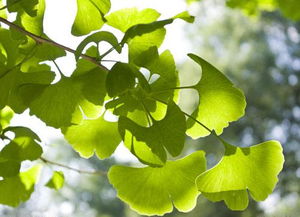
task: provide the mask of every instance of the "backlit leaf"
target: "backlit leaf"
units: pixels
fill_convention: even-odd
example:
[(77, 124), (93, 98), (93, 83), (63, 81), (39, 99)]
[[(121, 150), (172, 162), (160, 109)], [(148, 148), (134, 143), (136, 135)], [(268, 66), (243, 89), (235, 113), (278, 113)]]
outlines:
[(280, 143), (276, 141), (268, 141), (251, 147), (243, 148), (236, 147), (225, 143), (225, 155), (217, 165), (209, 170), (203, 173), (197, 178), (196, 183), (200, 192), (211, 201), (219, 201), (224, 200), (228, 207), (233, 210), (244, 210), (248, 204), (248, 190), (253, 199), (257, 201), (262, 201), (266, 199), (269, 194), (271, 194), (278, 180), (277, 176), (283, 167), (284, 159)]
[(62, 188), (64, 184), (64, 180), (65, 181), (63, 172), (59, 171), (54, 171), (52, 176), (50, 180), (46, 183), (46, 186), (53, 189), (58, 190)]
[(16, 207), (21, 203), (27, 201), (30, 197), (33, 191), (34, 191), (34, 187), (38, 179), (41, 167), (37, 165), (24, 172), (22, 172), (17, 176), (9, 178), (6, 178), (0, 181), (0, 204), (8, 205), (9, 206)]
[(163, 215), (172, 211), (174, 205), (179, 211), (186, 212), (191, 210), (195, 207), (198, 194), (194, 179), (205, 170), (205, 161), (204, 152), (198, 151), (182, 159), (175, 161), (168, 161), (164, 167), (156, 168), (148, 167), (140, 168), (136, 168), (121, 166), (113, 166), (109, 171), (108, 175), (110, 183), (114, 186), (117, 191), (119, 198), (130, 205), (131, 208), (141, 214), (148, 215)]
[(135, 25), (139, 24), (150, 23), (156, 20), (160, 15), (156, 10), (152, 9), (145, 9), (140, 11), (139, 12), (137, 8), (130, 8), (126, 9), (122, 9), (114, 12), (110, 14), (105, 17), (107, 20), (107, 24), (111, 26), (120, 30), (125, 33), (129, 28)]
[(73, 125), (63, 130), (65, 137), (75, 150), (83, 157), (90, 158), (94, 153), (101, 159), (109, 157), (115, 150), (121, 141), (118, 131), (117, 122), (109, 122), (105, 120), (103, 116), (102, 116), (97, 119), (91, 120), (84, 120), (78, 125)]
[(110, 9), (110, 0), (77, 0), (77, 12), (72, 28), (72, 34), (76, 36), (86, 35), (92, 31), (97, 30), (101, 28), (105, 21), (104, 16)]
[[(230, 122), (237, 120), (244, 115), (244, 112), (246, 105), (245, 97), (240, 89), (234, 87), (233, 83), (226, 78), (220, 71), (207, 62), (201, 58), (193, 54), (189, 54), (190, 59), (191, 58), (200, 65), (202, 69), (202, 73), (201, 80), (196, 84), (194, 88), (198, 91), (199, 95), (199, 107), (194, 111), (192, 115), (199, 121), (211, 130), (214, 130), (218, 135), (222, 133), (224, 128), (228, 126)], [(188, 124), (189, 129), (187, 130), (187, 134), (193, 138), (197, 138), (206, 136), (211, 133), (200, 125), (196, 124), (193, 120), (189, 119)]]

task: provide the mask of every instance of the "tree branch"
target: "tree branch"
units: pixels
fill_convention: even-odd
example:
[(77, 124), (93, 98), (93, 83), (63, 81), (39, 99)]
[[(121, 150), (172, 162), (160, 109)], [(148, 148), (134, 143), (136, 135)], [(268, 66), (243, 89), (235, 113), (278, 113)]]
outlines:
[[(49, 39), (44, 38), (34, 34), (11, 22), (7, 20), (4, 18), (0, 17), (0, 22), (1, 22), (18, 31), (25, 35), (29, 36), (30, 37), (36, 41), (38, 43), (42, 43), (51, 45), (62, 49), (71, 53), (75, 54), (75, 50), (72, 49), (56, 42)], [(96, 58), (83, 54), (81, 54), (80, 57), (96, 65), (100, 68), (107, 71), (108, 69), (97, 61)]]
[(80, 173), (84, 174), (99, 175), (106, 176), (107, 174), (107, 172), (105, 171), (95, 170), (97, 171), (88, 171), (75, 168), (59, 163), (49, 160), (43, 157), (40, 157), (40, 161), (41, 159), (44, 163), (49, 164), (55, 165), (61, 167), (74, 171)]

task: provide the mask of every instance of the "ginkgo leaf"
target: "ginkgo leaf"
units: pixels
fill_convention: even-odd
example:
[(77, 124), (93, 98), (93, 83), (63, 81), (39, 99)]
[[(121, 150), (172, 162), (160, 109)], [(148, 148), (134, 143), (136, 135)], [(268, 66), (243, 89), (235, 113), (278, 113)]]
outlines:
[(118, 40), (112, 33), (104, 31), (99, 31), (101, 32), (97, 32), (85, 38), (78, 46), (76, 50), (75, 55), (76, 60), (78, 60), (80, 55), (84, 49), (88, 44), (92, 42), (97, 44), (101, 42), (101, 41), (105, 41), (111, 44), (114, 48), (114, 49), (120, 53), (121, 52), (121, 48), (118, 42)]
[(9, 125), (10, 121), (12, 118), (14, 114), (14, 113), (10, 108), (6, 106), (7, 107), (5, 107), (1, 110), (0, 111), (0, 132)]
[(93, 120), (84, 120), (78, 125), (73, 125), (63, 130), (64, 135), (67, 140), (78, 153), (83, 157), (88, 158), (92, 156), (95, 152), (97, 156), (102, 159), (112, 156), (111, 155), (114, 151), (121, 141), (121, 137), (119, 135), (117, 122), (109, 122), (105, 120), (103, 116), (102, 116), (97, 119)]
[(150, 71), (152, 77), (154, 75), (159, 75), (159, 77), (156, 81), (151, 84), (151, 96), (162, 101), (166, 102), (171, 98), (173, 98), (174, 94), (174, 87), (177, 87), (178, 83), (178, 74), (173, 56), (169, 50), (166, 50), (155, 59), (151, 62), (146, 65), (145, 67)]
[(204, 152), (198, 151), (182, 159), (174, 161), (168, 161), (164, 167), (156, 168), (148, 167), (140, 168), (136, 168), (121, 166), (114, 166), (110, 169), (108, 174), (109, 180), (116, 190), (119, 198), (130, 205), (131, 208), (141, 214), (148, 215), (163, 215), (172, 211), (174, 205), (180, 212), (187, 212), (191, 210), (195, 207), (198, 194), (194, 179), (205, 170), (206, 164)]
[[(193, 54), (189, 54), (189, 57), (201, 66), (202, 70), (201, 80), (193, 87), (198, 91), (199, 95), (199, 105), (197, 109), (191, 115), (211, 130), (214, 130), (218, 135), (222, 133), (224, 128), (228, 126), (230, 122), (237, 120), (244, 115), (244, 112), (246, 105), (245, 97), (240, 89), (234, 87), (233, 83), (226, 78), (220, 71), (210, 64), (201, 58)], [(210, 132), (201, 126), (196, 123), (190, 118), (188, 122), (188, 126), (187, 135), (188, 135), (195, 139), (197, 138), (206, 136), (210, 134)]]
[(129, 49), (129, 61), (132, 63), (138, 63), (135, 59), (139, 60), (144, 53), (147, 52), (154, 47), (155, 47), (159, 48), (163, 42), (166, 34), (166, 32), (165, 28), (160, 28), (155, 31), (138, 36), (134, 37), (134, 38), (127, 42)]
[(110, 9), (111, 3), (110, 5), (110, 0), (77, 0), (77, 12), (72, 28), (72, 34), (76, 36), (86, 35), (87, 34), (94, 30), (97, 30), (101, 28), (105, 21), (104, 16)]
[(62, 188), (64, 184), (64, 180), (65, 181), (63, 172), (59, 171), (54, 171), (52, 176), (51, 179), (47, 182), (45, 186), (46, 186), (53, 189), (58, 190)]
[(7, 8), (9, 12), (17, 12), (21, 11), (21, 12), (25, 11), (29, 16), (33, 17), (37, 15), (37, 11), (36, 11), (35, 7), (39, 2), (39, 0), (28, 0), (24, 1), (16, 0), (7, 0)]
[(156, 20), (160, 15), (156, 10), (152, 9), (145, 9), (140, 11), (139, 12), (137, 8), (129, 8), (125, 9), (122, 9), (109, 14), (109, 15), (105, 16), (108, 25), (109, 25), (120, 30), (125, 33), (129, 28), (135, 25), (139, 24), (150, 23)]
[(2, 158), (0, 155), (0, 177), (11, 177), (15, 176), (19, 173), (21, 165), (21, 163), (20, 161), (16, 161), (12, 159), (10, 159)]
[[(185, 117), (178, 106), (171, 100), (168, 105), (168, 109), (166, 115), (163, 119), (159, 121), (153, 120), (153, 124), (149, 127), (143, 127), (137, 124), (131, 120), (124, 117), (120, 117), (119, 122), (119, 132), (122, 137), (125, 144), (129, 149), (134, 154), (143, 162), (152, 165), (160, 166), (166, 162), (166, 156), (167, 158), (166, 149), (173, 157), (178, 156), (181, 152), (183, 148), (185, 139), (186, 123)], [(141, 147), (141, 142), (145, 143), (144, 147), (148, 146), (148, 153), (151, 152), (159, 158), (160, 162), (153, 155), (150, 159), (148, 154), (144, 156), (143, 151), (137, 152), (137, 150)], [(135, 144), (133, 138), (140, 143)]]
[[(81, 97), (80, 85), (76, 83), (72, 82), (72, 80), (68, 78), (62, 78), (58, 83), (51, 85), (44, 86), (40, 91), (40, 95), (29, 104), (30, 112), (31, 115), (35, 115), (45, 122), (48, 125), (57, 128), (70, 125), (72, 121), (72, 116), (74, 112), (80, 103)], [(40, 88), (38, 85), (36, 88)]]
[(9, 177), (16, 176), (19, 172), (22, 161), (28, 160), (32, 161), (38, 159), (41, 155), (43, 151), (41, 147), (38, 143), (40, 139), (35, 133), (28, 128), (22, 127), (8, 127), (4, 129), (4, 133), (13, 132), (15, 136), (8, 144), (4, 146), (0, 153), (0, 176), (5, 177)]
[[(4, 10), (0, 10), (0, 17), (5, 18), (6, 20), (7, 16), (6, 11)], [(4, 7), (4, 5), (2, 1), (3, 0), (0, 0), (0, 8)], [(1, 27), (1, 23), (0, 25)]]
[(0, 153), (0, 157), (3, 158), (11, 160), (18, 161), (30, 160), (32, 161), (38, 159), (41, 155), (43, 151), (41, 147), (37, 142), (41, 142), (40, 138), (31, 130), (29, 128), (23, 127), (9, 127), (4, 130), (7, 132), (13, 132), (15, 135), (14, 139), (12, 139), (10, 143), (3, 148)]
[(163, 20), (155, 21), (150, 23), (144, 24), (137, 24), (133, 26), (126, 30), (125, 34), (121, 42), (122, 46), (124, 44), (131, 39), (137, 36), (140, 36), (147, 33), (150, 33), (162, 28), (167, 25), (173, 23), (174, 20), (176, 19), (180, 19), (184, 20), (188, 22), (193, 22), (194, 18), (193, 16), (189, 15), (190, 14), (186, 11), (185, 11), (171, 18)]
[(34, 187), (38, 179), (40, 173), (41, 165), (37, 165), (24, 172), (21, 172), (18, 176), (7, 178), (4, 179), (0, 181), (0, 204), (8, 205), (9, 206), (16, 207), (22, 202), (24, 202), (28, 200), (34, 190)]
[(283, 167), (284, 159), (280, 143), (276, 141), (268, 141), (246, 148), (240, 148), (225, 143), (225, 155), (217, 165), (201, 174), (196, 181), (197, 186), (200, 192), (202, 192), (204, 196), (213, 201), (219, 201), (224, 200), (228, 207), (233, 210), (244, 210), (248, 204), (248, 190), (253, 199), (257, 201), (262, 201), (266, 199), (269, 194), (271, 194), (278, 180), (277, 176)]
[(10, 71), (8, 71), (0, 77), (0, 108), (8, 104), (16, 113), (22, 113), (26, 108), (26, 104), (24, 99), (29, 100), (35, 96), (31, 93), (26, 96), (26, 94), (20, 92), (20, 87), (29, 84), (34, 84), (39, 85), (46, 84), (50, 84), (54, 78), (55, 74), (49, 71), (43, 71), (28, 73), (23, 73), (17, 68)]
[(62, 77), (60, 81), (54, 84), (41, 86), (31, 85), (31, 89), (36, 89), (39, 95), (29, 102), (30, 114), (35, 115), (45, 122), (48, 125), (57, 128), (73, 124), (77, 124), (81, 122), (83, 118), (83, 115), (92, 116), (90, 117), (97, 116), (100, 110), (99, 106), (103, 103), (106, 92), (103, 84), (106, 77), (106, 71), (99, 68), (93, 68), (90, 70), (76, 70), (71, 77)]
[(120, 94), (129, 89), (133, 88), (135, 85), (135, 75), (132, 69), (129, 64), (119, 62), (114, 65), (110, 71), (107, 76), (106, 82), (106, 86), (107, 92), (110, 97), (114, 97)]

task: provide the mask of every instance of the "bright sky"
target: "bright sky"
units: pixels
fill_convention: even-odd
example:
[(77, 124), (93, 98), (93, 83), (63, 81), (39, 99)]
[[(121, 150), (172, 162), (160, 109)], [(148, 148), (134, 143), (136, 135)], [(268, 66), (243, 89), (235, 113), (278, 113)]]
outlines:
[[(53, 40), (76, 50), (77, 45), (82, 41), (84, 37), (76, 37), (71, 35), (71, 27), (76, 14), (76, 0), (46, 0), (47, 5), (44, 22), (44, 32)], [(111, 11), (120, 10), (118, 9), (125, 8), (136, 7), (140, 9), (147, 8), (153, 8), (162, 14), (160, 19), (169, 18), (187, 9), (184, 0), (112, 0), (112, 7)], [(166, 49), (170, 49), (177, 61), (181, 61), (185, 59), (188, 52), (188, 42), (184, 39), (183, 26), (188, 24), (180, 20), (178, 20), (171, 25), (167, 26), (167, 34), (165, 42), (162, 46), (162, 50)], [(62, 136), (59, 130), (47, 126), (38, 119), (29, 115), (27, 110), (23, 115), (16, 115), (12, 121), (12, 125), (20, 125), (29, 127), (37, 133), (45, 144), (50, 144), (54, 139), (61, 138)], [(71, 74), (75, 67), (75, 61), (73, 53), (57, 60), (58, 64), (64, 73), (68, 75)], [(123, 160), (126, 161), (133, 158), (126, 148), (120, 145), (115, 154), (119, 160)], [(113, 30), (108, 27), (104, 27), (105, 30)], [(126, 59), (126, 55), (117, 58)]]

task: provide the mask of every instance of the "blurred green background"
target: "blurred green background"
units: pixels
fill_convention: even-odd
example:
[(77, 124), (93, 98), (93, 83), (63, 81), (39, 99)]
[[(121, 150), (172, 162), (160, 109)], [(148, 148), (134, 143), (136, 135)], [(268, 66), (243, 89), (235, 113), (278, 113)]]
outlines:
[[(187, 25), (184, 30), (186, 37), (193, 52), (208, 60), (220, 69), (239, 87), (244, 91), (248, 104), (245, 116), (225, 130), (222, 137), (233, 144), (243, 146), (247, 146), (271, 139), (277, 139), (283, 144), (285, 157), (284, 169), (279, 178), (279, 182), (274, 193), (265, 202), (259, 203), (251, 201), (249, 206), (244, 212), (235, 212), (228, 210), (223, 203), (211, 203), (199, 195), (197, 207), (189, 213), (185, 214), (175, 211), (165, 216), (192, 217), (296, 217), (300, 216), (300, 102), (300, 22), (294, 22), (282, 16), (279, 11), (267, 12), (262, 12), (260, 16), (246, 16), (241, 11), (226, 7), (222, 1), (205, 1), (193, 7), (193, 13), (197, 18), (195, 25)], [(31, 200), (14, 209), (2, 206), (0, 208), (0, 216), (7, 217), (109, 217), (139, 217), (122, 202), (116, 198), (116, 194), (105, 177), (78, 174), (74, 172), (65, 170), (66, 182), (64, 188), (58, 192), (42, 187), (38, 187)], [(101, 161), (94, 158), (88, 160), (82, 159), (63, 141), (54, 141), (48, 158), (76, 167), (107, 170), (116, 161), (113, 159)], [(206, 151), (210, 167), (219, 161), (223, 150), (214, 137), (209, 137), (193, 141), (187, 137), (185, 154), (197, 149), (202, 149)], [(199, 67), (190, 61), (178, 65), (183, 85), (196, 83), (199, 78)], [(193, 107), (198, 99), (195, 93), (191, 91), (182, 91), (180, 101), (182, 108), (188, 111)]]

